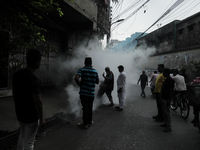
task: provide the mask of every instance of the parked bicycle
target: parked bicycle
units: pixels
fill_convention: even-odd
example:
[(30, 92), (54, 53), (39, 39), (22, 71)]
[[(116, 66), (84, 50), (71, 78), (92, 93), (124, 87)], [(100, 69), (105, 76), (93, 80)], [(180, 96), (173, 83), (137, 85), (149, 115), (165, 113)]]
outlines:
[(171, 102), (171, 106), (170, 104), (171, 109), (175, 111), (178, 107), (180, 108), (180, 112), (183, 119), (187, 119), (189, 115), (190, 109), (190, 107), (189, 102), (186, 95), (186, 91), (185, 91), (178, 93), (176, 96), (176, 100), (172, 99)]

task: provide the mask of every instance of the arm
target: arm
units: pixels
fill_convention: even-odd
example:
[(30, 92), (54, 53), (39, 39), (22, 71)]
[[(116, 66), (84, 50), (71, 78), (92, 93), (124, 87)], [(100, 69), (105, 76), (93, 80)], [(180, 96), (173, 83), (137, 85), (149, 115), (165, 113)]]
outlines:
[(37, 94), (33, 94), (34, 101), (37, 113), (39, 117), (40, 121), (40, 125), (42, 125), (46, 122), (45, 121), (43, 117), (43, 104), (41, 98), (41, 94), (35, 95)]
[(126, 76), (122, 74), (120, 76), (121, 83), (120, 81), (121, 85), (119, 85), (119, 88), (117, 92), (119, 93), (123, 91), (122, 90), (126, 83)]
[(146, 76), (146, 84), (148, 87), (148, 76)]
[(96, 84), (99, 84), (99, 77), (96, 81)]
[(154, 75), (153, 74), (149, 82), (152, 82), (153, 80)]
[(141, 79), (139, 78), (137, 83), (138, 85)]
[(78, 86), (80, 86), (80, 83), (79, 78), (82, 77), (78, 74), (77, 73), (74, 79)]

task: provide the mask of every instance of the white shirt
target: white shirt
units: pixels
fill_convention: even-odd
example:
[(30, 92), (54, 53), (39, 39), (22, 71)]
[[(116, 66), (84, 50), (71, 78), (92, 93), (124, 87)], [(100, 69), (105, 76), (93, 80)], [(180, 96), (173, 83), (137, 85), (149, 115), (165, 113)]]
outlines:
[(173, 80), (175, 81), (175, 90), (178, 91), (183, 91), (187, 90), (186, 87), (185, 81), (184, 77), (178, 74), (175, 76), (173, 76)]
[(120, 72), (120, 73), (117, 80), (117, 89), (122, 88), (122, 90), (125, 90), (126, 88), (126, 75), (124, 71), (122, 72)]
[(152, 81), (151, 84), (153, 86), (155, 86), (155, 83), (157, 78), (159, 74), (153, 74), (150, 81)]

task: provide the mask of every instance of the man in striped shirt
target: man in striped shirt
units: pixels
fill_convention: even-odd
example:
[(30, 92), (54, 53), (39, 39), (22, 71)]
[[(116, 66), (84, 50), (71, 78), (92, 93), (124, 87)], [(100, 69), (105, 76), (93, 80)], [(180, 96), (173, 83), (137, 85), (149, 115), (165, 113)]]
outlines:
[[(85, 59), (85, 65), (83, 68), (79, 69), (74, 79), (76, 83), (80, 86), (80, 93), (79, 91), (82, 106), (83, 114), (83, 123), (79, 123), (77, 124), (80, 128), (87, 129), (92, 123), (93, 125), (92, 117), (92, 113), (93, 103), (95, 95), (95, 84), (99, 84), (99, 78), (98, 73), (92, 66), (92, 58), (88, 57), (86, 58)], [(81, 80), (78, 79), (82, 78), (81, 79)]]

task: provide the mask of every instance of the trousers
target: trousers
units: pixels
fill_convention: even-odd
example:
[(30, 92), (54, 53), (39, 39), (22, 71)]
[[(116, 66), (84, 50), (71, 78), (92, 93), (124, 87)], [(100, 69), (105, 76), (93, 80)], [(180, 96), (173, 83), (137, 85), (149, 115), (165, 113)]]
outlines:
[(146, 84), (144, 85), (145, 84), (141, 84), (141, 95), (144, 95), (145, 97), (145, 90)]
[(123, 92), (118, 93), (119, 105), (120, 108), (123, 108), (124, 104), (124, 101), (126, 97), (126, 90), (121, 91)]
[(25, 123), (19, 122), (20, 128), (20, 133), (17, 144), (17, 150), (32, 150), (34, 149), (34, 145), (35, 137), (38, 129), (39, 123), (39, 121), (32, 123)]
[(167, 100), (162, 99), (162, 102), (163, 114), (166, 126), (169, 127), (171, 127), (171, 119), (170, 108), (170, 104), (169, 106)]
[(158, 116), (161, 118), (163, 118), (163, 112), (162, 108), (162, 104), (161, 100), (162, 102), (160, 93), (155, 92), (156, 98), (157, 107), (158, 111)]
[(91, 124), (92, 120), (93, 110), (93, 105), (94, 97), (92, 97), (80, 95), (81, 103), (82, 104), (83, 116), (82, 115), (83, 123), (84, 125)]

